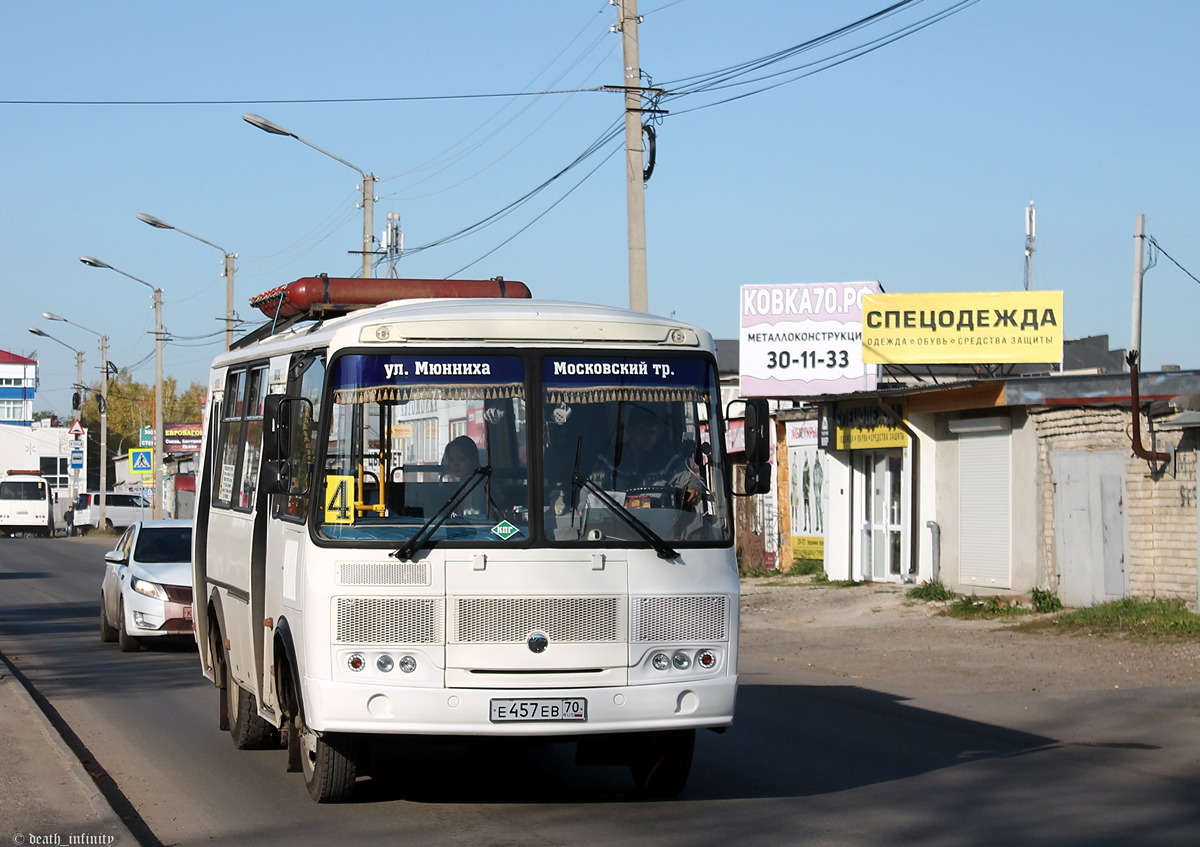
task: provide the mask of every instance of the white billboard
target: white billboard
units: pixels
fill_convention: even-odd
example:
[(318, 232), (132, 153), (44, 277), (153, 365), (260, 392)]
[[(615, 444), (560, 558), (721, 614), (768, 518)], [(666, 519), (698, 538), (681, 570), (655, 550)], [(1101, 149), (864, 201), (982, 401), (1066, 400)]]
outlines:
[(807, 397), (875, 390), (879, 366), (864, 364), (862, 353), (862, 297), (880, 292), (879, 282), (742, 285), (740, 308), (740, 393), (746, 397)]

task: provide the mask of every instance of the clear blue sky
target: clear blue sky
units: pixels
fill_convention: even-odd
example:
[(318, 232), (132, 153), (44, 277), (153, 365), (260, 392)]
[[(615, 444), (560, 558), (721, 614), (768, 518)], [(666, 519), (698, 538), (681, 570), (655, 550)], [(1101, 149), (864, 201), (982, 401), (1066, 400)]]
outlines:
[[(207, 363), (221, 347), (224, 285), (220, 252), (177, 233), (153, 229), (133, 217), (147, 212), (238, 254), (236, 281), (238, 314), (254, 321), (248, 297), (304, 275), (356, 275), (361, 234), (357, 173), (290, 138), (268, 135), (240, 120), (245, 111), (260, 114), (379, 177), (376, 234), (388, 212), (400, 213), (408, 249), (437, 242), (498, 212), (566, 167), (621, 119), (619, 95), (593, 92), (512, 98), (400, 99), (585, 89), (622, 82), (621, 36), (609, 32), (617, 10), (602, 0), (424, 3), (233, 2), (173, 3), (132, 0), (119, 3), (27, 2), (8, 8), (1, 66), (5, 157), (0, 188), (8, 210), (0, 237), (6, 306), (0, 314), (0, 348), (41, 359), (40, 407), (67, 412), (75, 358), (65, 347), (26, 332), (31, 324), (86, 352), (90, 380), (98, 373), (94, 336), (40, 316), (50, 310), (112, 337), (110, 359), (145, 383), (153, 380), (151, 292), (116, 273), (81, 265), (79, 256), (91, 255), (164, 289), (168, 374), (185, 383), (205, 380)], [(956, 5), (955, 0), (924, 0), (868, 28), (770, 65), (756, 75), (783, 74), (729, 89), (692, 93), (694, 78), (795, 47), (885, 8), (886, 1), (641, 0), (641, 64), (654, 83), (678, 95), (664, 100), (656, 169), (646, 191), (650, 310), (702, 325), (723, 339), (738, 336), (738, 288), (744, 284), (879, 280), (888, 292), (1017, 290), (1023, 286), (1024, 208), (1033, 199), (1039, 212), (1034, 288), (1064, 290), (1067, 338), (1107, 333), (1114, 348), (1130, 344), (1134, 222), (1140, 212), (1161, 248), (1200, 277), (1200, 168), (1197, 164), (1200, 5), (1190, 0), (982, 0), (897, 42), (799, 79), (800, 74)], [(507, 216), (473, 235), (403, 257), (400, 276), (521, 279), (540, 297), (628, 304), (624, 166), (617, 139)], [(1200, 312), (1200, 286), (1162, 255), (1146, 277), (1142, 366), (1200, 367), (1194, 324)], [(246, 101), (148, 106), (147, 101)]]

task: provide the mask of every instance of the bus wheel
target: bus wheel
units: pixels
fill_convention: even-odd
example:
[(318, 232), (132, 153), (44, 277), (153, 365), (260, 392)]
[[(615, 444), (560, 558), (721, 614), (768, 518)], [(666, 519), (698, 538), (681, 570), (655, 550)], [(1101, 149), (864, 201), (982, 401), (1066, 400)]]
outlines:
[(693, 760), (695, 729), (656, 732), (634, 737), (636, 746), (631, 768), (638, 796), (645, 799), (664, 799), (673, 797), (681, 792), (687, 783)]
[(304, 723), (302, 717), (296, 716), (293, 730), (289, 734), (289, 741), (297, 745), (306, 786), (312, 799), (319, 803), (333, 803), (344, 802), (352, 796), (357, 776), (357, 763), (358, 741), (355, 736), (346, 734), (319, 734), (309, 729)]
[(227, 650), (224, 655), (225, 689), (229, 731), (236, 749), (275, 749), (279, 747), (279, 731), (257, 713), (256, 697), (234, 681), (230, 673), (231, 664), (229, 655)]

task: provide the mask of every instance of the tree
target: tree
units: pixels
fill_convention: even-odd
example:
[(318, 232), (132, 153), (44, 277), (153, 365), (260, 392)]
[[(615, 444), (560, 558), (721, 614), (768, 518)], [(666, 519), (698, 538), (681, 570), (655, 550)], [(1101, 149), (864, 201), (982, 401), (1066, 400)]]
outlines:
[[(108, 384), (107, 444), (109, 460), (140, 445), (140, 429), (154, 425), (154, 386), (133, 381), (129, 373), (122, 369)], [(174, 378), (163, 378), (164, 422), (200, 422), (207, 391), (205, 386), (195, 382), (180, 394)], [(95, 481), (98, 486), (99, 462), (100, 415), (99, 405), (100, 387), (98, 382), (89, 386), (80, 414), (81, 423), (89, 430), (88, 448), (90, 468), (94, 469)]]

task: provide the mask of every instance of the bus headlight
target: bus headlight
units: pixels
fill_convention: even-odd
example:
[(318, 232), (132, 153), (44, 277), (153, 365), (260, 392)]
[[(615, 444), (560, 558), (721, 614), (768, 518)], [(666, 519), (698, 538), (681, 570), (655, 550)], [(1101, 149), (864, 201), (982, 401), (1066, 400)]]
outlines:
[(652, 659), (652, 664), (655, 669), (661, 671), (665, 671), (669, 669), (671, 665), (671, 660), (666, 654), (661, 652), (654, 655)]
[(675, 668), (681, 670), (686, 670), (692, 665), (692, 659), (688, 654), (682, 651), (676, 651), (672, 657), (672, 663)]
[(398, 667), (403, 673), (410, 674), (416, 670), (417, 666), (417, 661), (412, 655), (406, 655), (399, 660)]
[(390, 672), (393, 668), (395, 664), (393, 658), (389, 655), (385, 654), (378, 657), (376, 661), (376, 665), (378, 670), (385, 673)]

